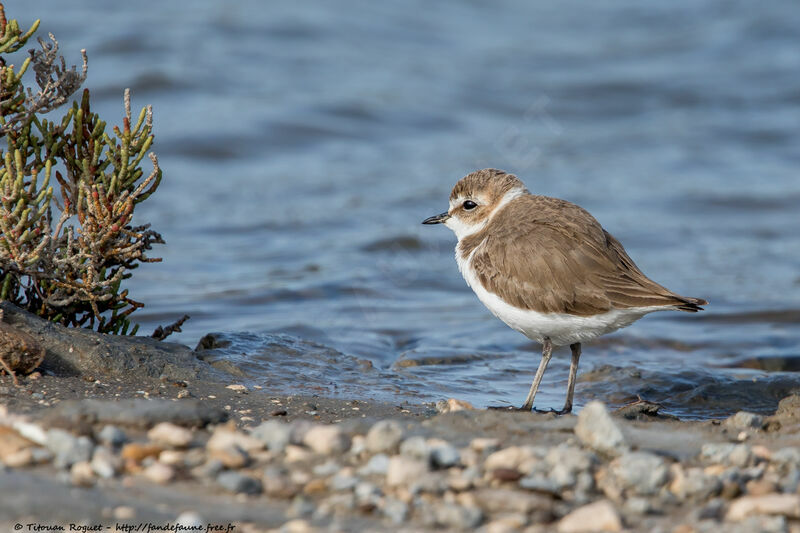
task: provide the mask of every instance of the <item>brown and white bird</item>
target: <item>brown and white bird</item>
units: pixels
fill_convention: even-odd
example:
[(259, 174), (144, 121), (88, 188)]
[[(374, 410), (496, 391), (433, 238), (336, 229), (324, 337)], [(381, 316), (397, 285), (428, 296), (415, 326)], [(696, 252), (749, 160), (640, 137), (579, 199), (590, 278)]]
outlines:
[(455, 251), (458, 266), (467, 283), (490, 311), (509, 326), (543, 345), (542, 358), (522, 410), (530, 410), (554, 346), (570, 345), (572, 354), (566, 401), (561, 414), (571, 412), (581, 343), (629, 325), (648, 313), (665, 310), (696, 312), (706, 303), (704, 299), (680, 296), (646, 277), (627, 254), (620, 242), (609, 233), (583, 208), (564, 200), (531, 194), (517, 177), (497, 169), (485, 169), (471, 173), (457, 182), (451, 193), (448, 211), (424, 220), (423, 224), (444, 224), (455, 232), (458, 241)]

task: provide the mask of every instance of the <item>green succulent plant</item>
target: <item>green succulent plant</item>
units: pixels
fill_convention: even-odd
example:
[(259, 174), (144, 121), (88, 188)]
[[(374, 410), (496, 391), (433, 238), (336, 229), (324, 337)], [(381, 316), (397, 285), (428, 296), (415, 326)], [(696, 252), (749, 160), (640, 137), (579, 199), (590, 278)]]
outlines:
[[(135, 118), (131, 113), (129, 90), (124, 93), (124, 114), (121, 127), (110, 128), (91, 110), (89, 90), (84, 88), (81, 99), (66, 105), (80, 89), (87, 75), (87, 55), (82, 49), (83, 66), (67, 68), (54, 35), (47, 40), (38, 38), (39, 47), (31, 50), (18, 67), (11, 63), (11, 55), (23, 48), (39, 27), (38, 19), (24, 32), (16, 20), (6, 20), (4, 6), (0, 2), (0, 232), (0, 297), (47, 319), (69, 326), (91, 328), (103, 333), (134, 334), (138, 326), (131, 326), (130, 315), (144, 304), (131, 298), (122, 284), (141, 263), (161, 261), (146, 255), (153, 245), (164, 241), (148, 224), (133, 225), (135, 207), (156, 191), (163, 176), (155, 154), (148, 152), (153, 142), (152, 109), (146, 106)], [(24, 85), (30, 70), (34, 75), (36, 88)], [(59, 119), (56, 115), (59, 107), (67, 110)], [(148, 172), (142, 167), (153, 165)]]

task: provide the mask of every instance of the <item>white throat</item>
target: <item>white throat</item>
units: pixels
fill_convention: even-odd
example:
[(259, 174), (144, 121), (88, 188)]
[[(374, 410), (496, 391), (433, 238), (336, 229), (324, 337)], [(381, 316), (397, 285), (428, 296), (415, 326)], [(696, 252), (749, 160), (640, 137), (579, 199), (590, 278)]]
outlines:
[[(484, 220), (476, 224), (467, 224), (456, 217), (451, 217), (443, 223), (454, 232), (459, 241), (482, 230), (494, 216), (497, 213), (507, 204), (511, 201), (527, 192), (524, 187), (518, 187), (507, 191), (498, 204)], [(451, 202), (451, 210), (454, 205), (460, 204), (464, 198), (457, 198)]]

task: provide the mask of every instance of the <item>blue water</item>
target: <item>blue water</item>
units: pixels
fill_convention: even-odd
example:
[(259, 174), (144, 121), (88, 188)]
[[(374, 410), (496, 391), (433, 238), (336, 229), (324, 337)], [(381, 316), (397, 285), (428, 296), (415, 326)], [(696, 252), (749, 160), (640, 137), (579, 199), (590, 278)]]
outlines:
[[(600, 3), (513, 0), (380, 3), (352, 0), (336, 2), (140, 2), (111, 6), (98, 0), (5, 2), (8, 15), (24, 23), (41, 17), (43, 32), (54, 32), (70, 65), (86, 47), (94, 108), (111, 121), (122, 114), (122, 89), (132, 88), (134, 107), (154, 105), (157, 153), (165, 175), (158, 193), (136, 209), (140, 221), (151, 221), (168, 242), (153, 252), (165, 261), (140, 268), (129, 284), (132, 296), (148, 304), (135, 315), (145, 333), (186, 313), (193, 317), (173, 339), (193, 346), (205, 332), (223, 332), (230, 345), (214, 353), (248, 367), (248, 379), (270, 389), (414, 403), (456, 396), (479, 405), (521, 404), (539, 360), (538, 347), (491, 316), (461, 280), (451, 251), (456, 240), (446, 228), (420, 226), (421, 219), (445, 210), (450, 187), (465, 173), (491, 165), (518, 174), (533, 192), (564, 198), (584, 206), (620, 239), (645, 273), (675, 291), (712, 302), (704, 315), (659, 313), (584, 347), (575, 404), (598, 398), (618, 405), (642, 396), (683, 417), (704, 417), (747, 409), (767, 411), (800, 383), (800, 173), (800, 45), (800, 5), (790, 0), (765, 3), (685, 0), (663, 5), (618, 0)], [(561, 407), (570, 357), (559, 351), (546, 376), (536, 405)]]

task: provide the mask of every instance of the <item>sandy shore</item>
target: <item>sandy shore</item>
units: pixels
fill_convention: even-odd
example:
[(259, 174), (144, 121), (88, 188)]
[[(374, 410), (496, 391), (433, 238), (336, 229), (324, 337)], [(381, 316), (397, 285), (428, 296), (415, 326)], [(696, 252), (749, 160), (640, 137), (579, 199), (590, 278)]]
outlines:
[(646, 404), (611, 413), (600, 403), (591, 403), (577, 415), (566, 416), (470, 409), (457, 402), (434, 405), (398, 405), (297, 396), (274, 396), (267, 390), (245, 387), (223, 371), (202, 362), (186, 347), (143, 339), (115, 338), (57, 327), (3, 305), (7, 322), (34, 336), (48, 349), (43, 368), (14, 386), (8, 377), (0, 378), (0, 526), (9, 531), (75, 530), (130, 531), (441, 531), (656, 531), (688, 533), (694, 531), (800, 531), (800, 397), (785, 398), (775, 415), (767, 417), (741, 412), (726, 420), (695, 422), (661, 418)]

